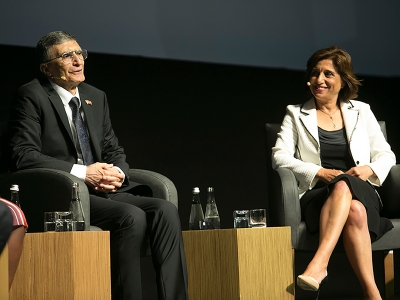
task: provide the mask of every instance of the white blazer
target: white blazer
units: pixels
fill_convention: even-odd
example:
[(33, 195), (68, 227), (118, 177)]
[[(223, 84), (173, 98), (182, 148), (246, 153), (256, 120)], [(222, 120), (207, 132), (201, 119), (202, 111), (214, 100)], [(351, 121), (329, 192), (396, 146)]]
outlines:
[[(314, 187), (318, 180), (315, 176), (321, 167), (320, 150), (315, 102), (311, 99), (303, 104), (287, 106), (287, 112), (282, 123), (280, 131), (275, 145), (272, 149), (272, 164), (273, 168), (284, 167), (292, 170), (295, 176), (298, 181), (298, 185), (300, 197), (309, 189)], [(380, 186), (387, 176), (391, 168), (396, 162), (395, 156), (391, 149), (390, 145), (387, 143), (378, 123), (368, 104), (355, 100), (351, 100), (347, 103), (341, 103), (341, 109), (344, 121), (346, 134), (350, 146), (350, 150), (356, 166), (368, 165), (375, 172), (376, 176), (371, 176), (368, 180), (375, 185)]]

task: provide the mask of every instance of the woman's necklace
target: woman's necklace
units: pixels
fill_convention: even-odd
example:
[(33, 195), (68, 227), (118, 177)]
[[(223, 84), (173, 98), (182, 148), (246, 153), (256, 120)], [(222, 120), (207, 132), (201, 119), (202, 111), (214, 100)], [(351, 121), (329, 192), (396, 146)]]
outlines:
[(332, 115), (333, 115), (337, 112), (338, 108), (336, 108), (336, 109), (333, 113), (329, 114), (330, 113), (325, 112), (318, 108), (318, 110), (325, 114), (329, 116), (333, 124), (333, 128), (336, 128), (336, 125), (333, 119)]

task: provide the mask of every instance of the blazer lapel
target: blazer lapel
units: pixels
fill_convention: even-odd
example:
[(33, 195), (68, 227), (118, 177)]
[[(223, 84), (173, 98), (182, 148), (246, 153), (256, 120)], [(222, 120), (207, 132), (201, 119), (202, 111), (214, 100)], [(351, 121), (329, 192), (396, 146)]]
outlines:
[(319, 144), (318, 131), (315, 103), (313, 99), (312, 99), (303, 104), (303, 105), (300, 110), (300, 117), (299, 117), (301, 121), (306, 128), (308, 132), (312, 135), (316, 142)]
[(342, 103), (341, 105), (341, 109), (344, 121), (346, 133), (348, 141), (351, 141), (351, 137), (354, 130), (357, 124), (358, 120), (359, 111), (350, 101), (347, 103)]
[(100, 161), (101, 159), (101, 150), (99, 147), (100, 144), (97, 138), (96, 129), (97, 120), (95, 103), (81, 90), (80, 89), (79, 94), (80, 94), (81, 106), (84, 113), (86, 124), (88, 128), (90, 139), (92, 143), (92, 150), (95, 161)]
[(61, 120), (71, 139), (72, 142), (73, 140), (72, 134), (70, 126), (65, 110), (63, 103), (61, 99), (50, 83), (49, 83), (47, 79), (41, 82), (44, 91), (49, 95), (49, 99), (55, 109), (56, 112)]
[[(317, 142), (319, 141), (318, 136), (318, 128), (316, 114), (315, 102), (311, 99), (305, 103), (302, 107), (300, 111), (301, 112), (300, 119), (306, 128), (308, 132), (312, 135)], [(357, 124), (359, 111), (351, 102), (341, 104), (341, 109), (344, 121), (346, 133), (349, 142), (351, 140), (351, 136)]]

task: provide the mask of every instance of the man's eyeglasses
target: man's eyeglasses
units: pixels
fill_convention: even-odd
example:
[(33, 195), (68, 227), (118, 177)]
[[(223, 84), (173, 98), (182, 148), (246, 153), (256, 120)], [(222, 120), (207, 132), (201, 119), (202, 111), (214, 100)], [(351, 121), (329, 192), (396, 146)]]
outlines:
[(65, 52), (62, 54), (52, 59), (48, 60), (44, 62), (45, 64), (50, 62), (56, 59), (61, 58), (64, 64), (69, 64), (73, 62), (75, 56), (81, 60), (85, 60), (87, 58), (88, 54), (87, 50), (85, 49), (81, 49), (77, 50), (69, 52)]

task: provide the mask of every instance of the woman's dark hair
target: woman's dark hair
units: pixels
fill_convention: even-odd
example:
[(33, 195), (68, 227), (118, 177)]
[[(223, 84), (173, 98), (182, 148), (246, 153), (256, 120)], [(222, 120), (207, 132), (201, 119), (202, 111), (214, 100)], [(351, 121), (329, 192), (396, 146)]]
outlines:
[(65, 42), (71, 40), (76, 40), (75, 36), (71, 34), (64, 31), (55, 31), (49, 33), (40, 39), (36, 46), (35, 53), (36, 51), (36, 57), (39, 63), (40, 64), (45, 62), (51, 59), (49, 56), (49, 52), (48, 51), (52, 46), (64, 43)]
[(347, 102), (351, 99), (357, 98), (358, 94), (358, 89), (361, 83), (356, 77), (354, 73), (352, 64), (351, 57), (346, 51), (336, 46), (332, 46), (327, 48), (321, 49), (317, 51), (308, 59), (304, 85), (309, 81), (311, 77), (311, 73), (314, 67), (322, 60), (331, 60), (336, 70), (340, 74), (341, 78), (344, 83), (344, 87), (340, 90), (338, 98), (339, 102)]

